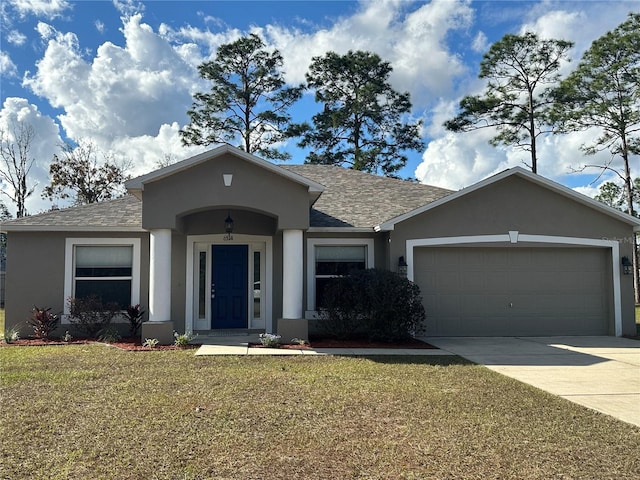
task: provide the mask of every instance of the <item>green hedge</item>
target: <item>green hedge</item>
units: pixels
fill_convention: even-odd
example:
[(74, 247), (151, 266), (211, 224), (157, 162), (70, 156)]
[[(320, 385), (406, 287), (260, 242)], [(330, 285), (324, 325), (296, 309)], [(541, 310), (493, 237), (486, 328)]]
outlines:
[(407, 339), (421, 332), (425, 318), (425, 312), (421, 300), (419, 287), (405, 278), (387, 270), (370, 269), (354, 272), (348, 276), (336, 278), (328, 284), (325, 293), (325, 307), (322, 311), (323, 325), (328, 334), (344, 339), (366, 336), (369, 340), (394, 342)]

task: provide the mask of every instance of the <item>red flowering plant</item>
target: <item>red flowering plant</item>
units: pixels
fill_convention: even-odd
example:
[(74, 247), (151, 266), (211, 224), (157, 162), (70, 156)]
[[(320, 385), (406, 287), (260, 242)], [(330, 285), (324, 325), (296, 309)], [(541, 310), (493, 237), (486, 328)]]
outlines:
[(57, 328), (59, 321), (59, 316), (50, 312), (51, 308), (42, 308), (34, 306), (32, 310), (32, 316), (26, 321), (33, 329), (35, 337), (41, 339), (48, 339), (51, 333)]

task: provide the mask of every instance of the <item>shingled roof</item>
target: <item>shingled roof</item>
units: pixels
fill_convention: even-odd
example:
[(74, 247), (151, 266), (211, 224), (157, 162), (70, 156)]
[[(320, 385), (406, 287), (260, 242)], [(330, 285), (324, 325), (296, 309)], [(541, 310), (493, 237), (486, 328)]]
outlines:
[(56, 210), (36, 215), (24, 217), (6, 222), (2, 225), (0, 229), (9, 231), (16, 230), (81, 231), (142, 231), (141, 223), (142, 213), (142, 202), (129, 194), (120, 198), (93, 204), (79, 206)]
[(283, 165), (282, 167), (325, 186), (325, 190), (312, 208), (310, 219), (312, 227), (343, 227), (372, 228), (384, 222), (448, 195), (453, 191), (418, 183), (378, 176), (358, 171), (335, 166), (319, 165)]
[[(325, 190), (313, 206), (310, 213), (310, 223), (312, 227), (343, 228), (347, 227), (371, 229), (384, 222), (453, 193), (449, 190), (418, 183), (382, 177), (335, 166), (319, 165), (280, 165), (280, 167), (324, 186)], [(98, 231), (142, 231), (141, 220), (142, 202), (130, 195), (121, 198), (100, 203), (62, 209), (9, 221), (2, 225), (2, 231), (23, 230)]]

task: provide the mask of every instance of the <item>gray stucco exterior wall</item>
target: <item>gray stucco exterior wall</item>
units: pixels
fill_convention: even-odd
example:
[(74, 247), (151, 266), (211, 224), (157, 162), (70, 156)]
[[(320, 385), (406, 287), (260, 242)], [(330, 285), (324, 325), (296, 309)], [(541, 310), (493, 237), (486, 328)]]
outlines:
[[(391, 234), (391, 259), (407, 254), (405, 241), (415, 239), (504, 234), (516, 230), (522, 234), (573, 237), (604, 240), (618, 240), (620, 244), (620, 256), (632, 257), (633, 231), (632, 226), (569, 198), (516, 176), (511, 176), (489, 186), (469, 193), (440, 206), (396, 224)], [(633, 280), (631, 275), (622, 275), (620, 279), (621, 285), (623, 334), (635, 334), (635, 318), (633, 296)], [(512, 247), (507, 243), (503, 247)]]
[[(305, 229), (309, 227), (309, 201), (308, 188), (260, 167), (227, 154), (218, 158), (213, 162), (206, 162), (164, 178), (145, 184), (143, 194), (143, 211), (142, 224), (144, 229), (167, 228), (175, 229), (179, 227), (177, 220), (185, 215), (211, 209), (224, 210), (232, 208), (264, 213), (278, 220), (277, 229)], [(226, 187), (223, 180), (223, 174), (233, 174), (232, 186)]]
[[(147, 233), (89, 232), (9, 232), (7, 246), (7, 274), (5, 314), (6, 328), (18, 327), (23, 335), (32, 333), (25, 322), (29, 318), (34, 305), (43, 308), (51, 308), (52, 313), (63, 313), (67, 299), (64, 294), (65, 267), (65, 247), (67, 238), (137, 238), (141, 239), (140, 258), (141, 265), (140, 286), (140, 302), (145, 308), (148, 303), (149, 281), (149, 238)], [(60, 325), (55, 334), (60, 334), (69, 329), (69, 325)]]
[(6, 328), (16, 327), (20, 329), (22, 335), (28, 333), (26, 322), (34, 305), (43, 308), (51, 308), (54, 313), (62, 312), (64, 307), (64, 283), (65, 267), (64, 262), (65, 238), (64, 234), (12, 232), (7, 238), (7, 274), (5, 312)]

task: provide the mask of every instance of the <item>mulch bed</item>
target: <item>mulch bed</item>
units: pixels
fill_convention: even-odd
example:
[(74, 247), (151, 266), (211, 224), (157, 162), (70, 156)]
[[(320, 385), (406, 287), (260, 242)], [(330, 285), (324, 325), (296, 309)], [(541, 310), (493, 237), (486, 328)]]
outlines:
[(56, 339), (47, 340), (31, 338), (15, 340), (10, 343), (0, 342), (0, 347), (23, 346), (54, 346), (77, 345), (89, 345), (94, 344), (110, 346), (121, 350), (136, 351), (180, 350), (200, 348), (198, 344), (193, 344), (183, 347), (179, 347), (175, 345), (161, 345), (159, 344), (152, 348), (143, 346), (139, 339), (123, 339), (117, 342), (102, 342), (93, 340), (81, 339), (74, 339), (68, 342)]

